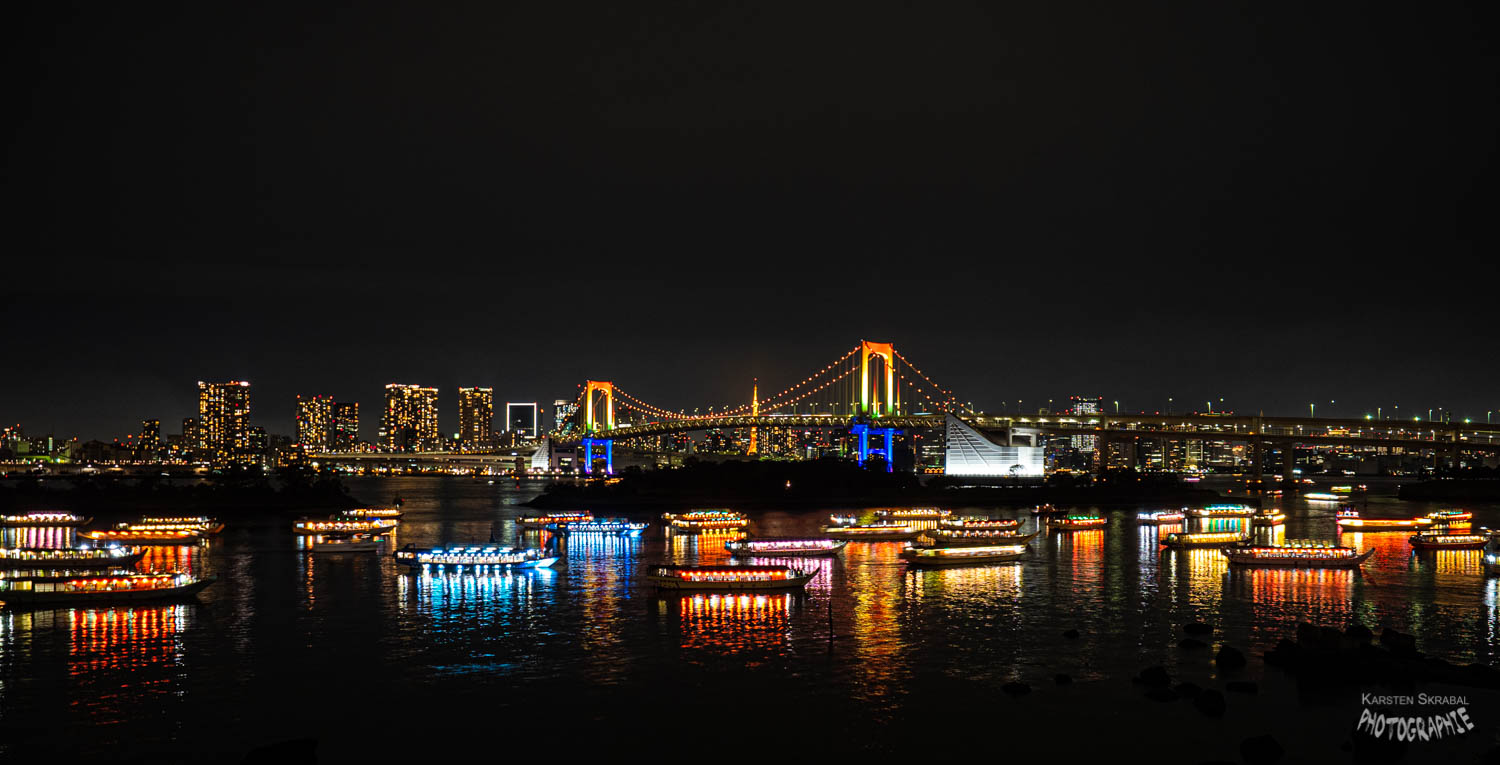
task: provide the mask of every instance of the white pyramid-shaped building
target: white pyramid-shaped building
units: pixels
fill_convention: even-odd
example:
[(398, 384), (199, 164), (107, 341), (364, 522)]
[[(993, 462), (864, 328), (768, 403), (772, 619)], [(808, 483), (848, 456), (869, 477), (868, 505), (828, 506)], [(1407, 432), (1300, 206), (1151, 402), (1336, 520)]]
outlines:
[(1028, 446), (1003, 446), (995, 443), (950, 413), (946, 418), (945, 475), (960, 476), (985, 476), (1040, 477), (1045, 475), (1044, 448)]

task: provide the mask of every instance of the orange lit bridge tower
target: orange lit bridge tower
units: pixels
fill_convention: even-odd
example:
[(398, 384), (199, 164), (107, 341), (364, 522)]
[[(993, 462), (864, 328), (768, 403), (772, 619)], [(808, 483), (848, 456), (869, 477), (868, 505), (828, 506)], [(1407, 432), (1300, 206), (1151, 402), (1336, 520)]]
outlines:
[(592, 474), (594, 466), (594, 446), (602, 446), (604, 451), (604, 473), (613, 475), (613, 439), (594, 439), (593, 434), (614, 430), (615, 424), (614, 388), (613, 382), (587, 380), (583, 393), (583, 401), (580, 409), (583, 419), (582, 428), (585, 435), (582, 440), (584, 451), (582, 466), (584, 474)]

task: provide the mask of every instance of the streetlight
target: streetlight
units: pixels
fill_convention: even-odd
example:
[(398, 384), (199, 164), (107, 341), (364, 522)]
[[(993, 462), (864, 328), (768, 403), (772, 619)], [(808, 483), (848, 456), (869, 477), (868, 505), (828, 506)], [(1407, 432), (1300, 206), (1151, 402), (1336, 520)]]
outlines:
[(1315, 403), (1309, 403), (1310, 413), (1310, 418), (1315, 418)]
[(1168, 415), (1172, 415), (1172, 408), (1173, 398), (1169, 396), (1168, 403), (1169, 401), (1168, 411)]
[(1118, 414), (1119, 412), (1119, 403), (1117, 400), (1112, 403), (1114, 403), (1115, 413)]

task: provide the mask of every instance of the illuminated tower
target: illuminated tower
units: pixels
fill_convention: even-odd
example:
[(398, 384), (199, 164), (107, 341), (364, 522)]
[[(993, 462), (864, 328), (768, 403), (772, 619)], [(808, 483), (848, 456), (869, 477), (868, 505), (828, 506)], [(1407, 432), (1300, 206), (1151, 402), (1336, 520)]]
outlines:
[(459, 388), (459, 446), (461, 450), (476, 450), (486, 448), (490, 445), (494, 411), (493, 388)]
[[(758, 431), (756, 427), (752, 425), (750, 429), (750, 436), (747, 454), (754, 455), (758, 453)], [(758, 389), (758, 378), (755, 378), (752, 387), (752, 402), (751, 413), (752, 417), (759, 417)]]
[(334, 451), (354, 451), (359, 441), (359, 406), (357, 402), (340, 402), (333, 405), (333, 422), (332, 445)]
[(212, 383), (199, 381), (199, 411), (198, 426), (201, 442), (209, 460), (214, 466), (245, 465), (254, 461), (252, 450), (250, 427), (250, 383), (243, 381)]
[(296, 416), (297, 442), (306, 452), (325, 452), (331, 449), (332, 443), (333, 402), (330, 396), (316, 395), (306, 399), (298, 394)]
[(385, 407), (382, 413), (381, 442), (386, 449), (397, 451), (423, 451), (436, 449), (442, 443), (438, 426), (437, 389), (413, 384), (387, 384), (385, 391)]
[[(891, 415), (896, 413), (899, 402), (896, 396), (895, 371), (895, 356), (893, 344), (861, 341), (861, 414), (865, 416)], [(885, 381), (883, 394), (879, 389), (878, 377), (873, 388), (870, 373), (870, 361), (872, 357), (883, 360), (885, 371)], [(884, 398), (884, 408), (877, 411), (878, 404), (872, 408), (871, 400), (878, 402)]]

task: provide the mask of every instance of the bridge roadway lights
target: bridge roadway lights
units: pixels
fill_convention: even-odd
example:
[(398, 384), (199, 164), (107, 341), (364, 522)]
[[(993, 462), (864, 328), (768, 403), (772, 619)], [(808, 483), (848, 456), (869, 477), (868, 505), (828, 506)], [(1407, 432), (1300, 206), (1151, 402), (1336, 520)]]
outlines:
[(605, 462), (605, 473), (613, 476), (612, 448), (613, 439), (606, 439), (583, 438), (581, 443), (584, 447), (583, 474), (593, 474), (593, 451), (595, 444), (602, 444), (604, 448)]
[[(858, 463), (862, 468), (871, 454), (883, 456), (885, 460), (887, 472), (893, 472), (894, 452), (894, 435), (899, 431), (895, 428), (871, 428), (868, 424), (861, 423), (850, 426), (850, 433), (858, 436)], [(870, 450), (869, 438), (872, 431), (884, 436), (883, 449)]]

